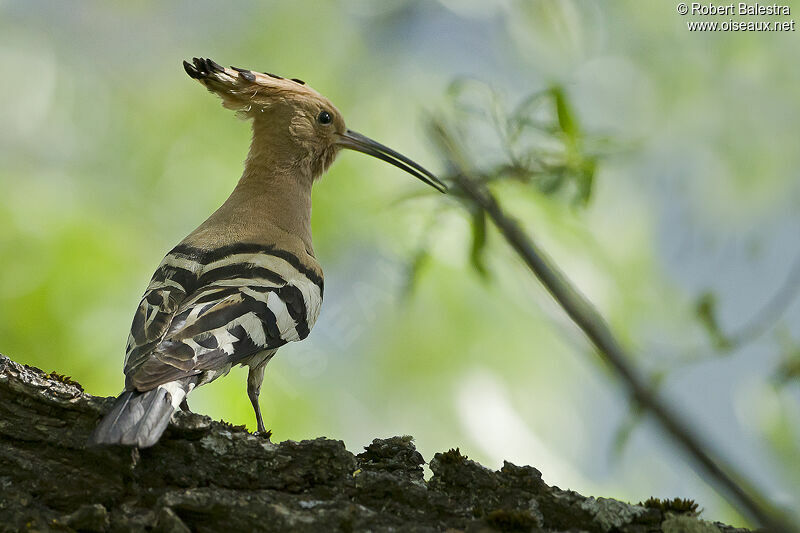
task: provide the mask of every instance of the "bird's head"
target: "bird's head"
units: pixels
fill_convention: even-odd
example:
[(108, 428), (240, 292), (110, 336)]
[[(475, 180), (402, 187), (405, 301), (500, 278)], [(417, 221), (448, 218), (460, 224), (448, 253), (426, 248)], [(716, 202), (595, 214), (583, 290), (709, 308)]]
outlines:
[(378, 158), (402, 169), (442, 192), (446, 192), (446, 186), (431, 173), (410, 159), (387, 147), (347, 128), (340, 112), (330, 101), (299, 79), (288, 79), (269, 73), (263, 73), (231, 67), (226, 69), (209, 59), (194, 58), (192, 63), (184, 61), (184, 67), (189, 76), (201, 82), (207, 89), (220, 97), (225, 107), (234, 110), (242, 116), (253, 119), (257, 138), (262, 141), (252, 149), (267, 152), (270, 160), (281, 161), (288, 165), (305, 167), (315, 180), (328, 168), (342, 148), (349, 148)]

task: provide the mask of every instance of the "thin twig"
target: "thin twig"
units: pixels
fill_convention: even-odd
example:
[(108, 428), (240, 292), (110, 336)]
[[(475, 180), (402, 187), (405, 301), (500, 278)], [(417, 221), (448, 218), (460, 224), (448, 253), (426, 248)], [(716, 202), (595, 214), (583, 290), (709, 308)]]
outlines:
[(751, 516), (760, 524), (772, 531), (786, 533), (796, 531), (758, 492), (752, 484), (713, 454), (706, 443), (697, 438), (687, 422), (675, 411), (651, 391), (645, 380), (636, 372), (629, 356), (616, 339), (606, 322), (587, 299), (573, 287), (571, 283), (521, 228), (515, 220), (506, 215), (490, 191), (462, 173), (454, 175), (453, 180), (472, 201), (486, 212), (505, 239), (542, 283), (564, 310), (595, 346), (601, 356), (613, 369), (626, 386), (634, 400), (643, 408), (652, 414), (677, 443), (690, 455), (701, 468)]
[(448, 155), (455, 192), (486, 213), (505, 239), (573, 321), (584, 333), (595, 347), (603, 360), (609, 364), (628, 390), (633, 400), (646, 412), (652, 414), (662, 427), (693, 460), (696, 466), (735, 504), (769, 531), (777, 533), (800, 533), (779, 510), (769, 503), (749, 480), (730, 465), (724, 463), (711, 447), (697, 436), (688, 422), (654, 392), (636, 369), (633, 360), (617, 340), (606, 322), (589, 300), (578, 291), (546, 254), (542, 252), (516, 221), (505, 213), (485, 183), (472, 177), (468, 159), (442, 123), (435, 120), (431, 123), (435, 139)]

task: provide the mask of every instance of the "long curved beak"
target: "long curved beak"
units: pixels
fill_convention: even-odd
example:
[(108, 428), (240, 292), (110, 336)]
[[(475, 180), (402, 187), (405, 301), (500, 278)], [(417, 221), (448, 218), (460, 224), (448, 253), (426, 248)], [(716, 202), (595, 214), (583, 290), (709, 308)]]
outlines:
[(447, 186), (443, 183), (433, 174), (412, 160), (401, 154), (363, 135), (348, 129), (344, 134), (340, 134), (338, 144), (343, 147), (367, 154), (387, 162), (407, 172), (443, 193), (447, 191)]

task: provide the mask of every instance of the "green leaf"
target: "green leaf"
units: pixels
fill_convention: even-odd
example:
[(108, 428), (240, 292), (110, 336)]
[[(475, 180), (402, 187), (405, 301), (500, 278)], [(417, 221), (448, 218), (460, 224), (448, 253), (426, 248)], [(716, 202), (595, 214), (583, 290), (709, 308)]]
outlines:
[(407, 268), (407, 275), (406, 282), (403, 293), (405, 298), (409, 298), (413, 293), (419, 279), (422, 269), (426, 266), (430, 259), (430, 254), (426, 246), (420, 246)]
[(618, 461), (622, 456), (634, 430), (638, 427), (644, 418), (644, 414), (640, 406), (632, 401), (625, 417), (620, 423), (613, 434), (612, 443), (610, 451), (612, 461)]
[(571, 139), (576, 139), (579, 135), (579, 128), (573, 112), (565, 94), (561, 87), (555, 85), (551, 90), (555, 103), (559, 128)]
[(588, 158), (583, 161), (581, 172), (576, 175), (576, 182), (578, 189), (575, 201), (582, 206), (588, 205), (592, 194), (597, 163), (596, 158)]
[(781, 348), (781, 356), (780, 363), (773, 375), (773, 380), (777, 386), (783, 386), (793, 381), (800, 381), (800, 345), (792, 337), (785, 333), (780, 340)]
[(489, 273), (484, 261), (485, 257), (484, 255), (487, 239), (486, 217), (485, 213), (481, 208), (473, 212), (471, 224), (472, 234), (472, 243), (470, 253), (470, 262), (475, 269), (484, 279), (488, 279)]
[(715, 349), (725, 352), (732, 349), (733, 345), (729, 338), (722, 332), (717, 319), (716, 306), (716, 299), (713, 293), (707, 291), (700, 296), (697, 301), (695, 307), (695, 312), (697, 317), (701, 324), (705, 329)]

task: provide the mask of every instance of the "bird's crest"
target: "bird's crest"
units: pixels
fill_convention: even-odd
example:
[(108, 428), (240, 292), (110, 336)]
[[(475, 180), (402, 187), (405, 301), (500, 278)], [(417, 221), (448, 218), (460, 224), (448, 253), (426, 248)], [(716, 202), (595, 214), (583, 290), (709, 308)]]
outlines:
[(282, 99), (288, 100), (301, 98), (324, 99), (322, 95), (297, 78), (285, 78), (271, 73), (255, 71), (233, 67), (225, 68), (210, 59), (194, 57), (191, 63), (183, 61), (184, 68), (188, 75), (202, 84), (211, 92), (221, 97), (224, 106), (247, 116)]

